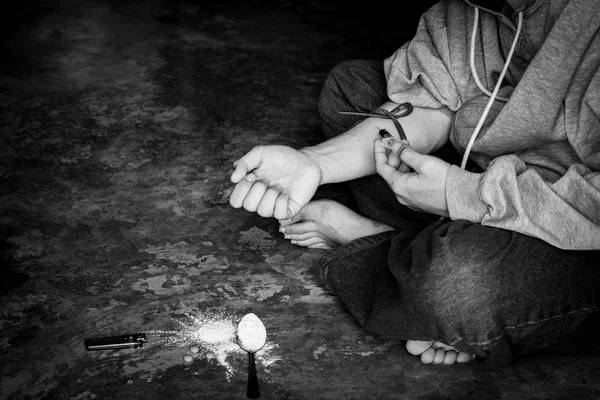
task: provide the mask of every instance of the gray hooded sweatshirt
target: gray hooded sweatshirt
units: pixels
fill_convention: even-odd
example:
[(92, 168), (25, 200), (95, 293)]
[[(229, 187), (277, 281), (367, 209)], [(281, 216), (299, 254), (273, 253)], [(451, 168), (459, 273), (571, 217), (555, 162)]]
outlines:
[[(468, 1), (448, 0), (436, 4), (423, 15), (414, 38), (384, 61), (389, 98), (396, 103), (411, 102), (415, 106), (442, 110), (454, 118), (449, 139), (460, 152), (465, 152), (504, 67), (518, 26), (518, 12), (522, 12), (523, 22), (516, 46), (497, 94), (503, 101), (495, 99), (468, 154), (469, 158), (483, 169), (484, 173), (474, 173), (453, 165), (446, 177), (446, 195), (450, 217), (518, 232), (539, 238), (559, 248), (583, 250), (600, 249), (600, 0), (549, 0), (509, 1), (500, 13), (480, 7), (474, 49), (470, 51), (476, 7)], [(470, 66), (471, 55), (474, 61), (475, 75)], [(488, 95), (476, 82), (476, 75)]]

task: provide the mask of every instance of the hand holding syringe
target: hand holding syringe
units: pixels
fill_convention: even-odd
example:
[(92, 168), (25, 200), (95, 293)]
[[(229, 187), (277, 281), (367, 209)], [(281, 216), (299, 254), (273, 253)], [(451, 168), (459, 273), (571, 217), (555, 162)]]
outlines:
[(386, 136), (391, 134), (385, 132), (380, 132), (382, 138), (374, 141), (374, 158), (377, 174), (383, 178), (395, 195), (399, 203), (404, 205), (411, 209), (447, 217), (449, 213), (445, 195), (446, 189), (446, 177), (451, 166), (450, 164), (434, 156), (419, 153), (410, 146), (407, 141), (394, 139)]

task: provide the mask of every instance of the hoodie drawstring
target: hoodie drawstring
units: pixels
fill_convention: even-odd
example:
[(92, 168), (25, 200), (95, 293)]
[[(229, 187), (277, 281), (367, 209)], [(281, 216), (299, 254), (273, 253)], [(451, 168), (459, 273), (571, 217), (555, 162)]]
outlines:
[(475, 43), (479, 18), (479, 10), (476, 6), (474, 9), (474, 21), (471, 40), (470, 57), (470, 61), (471, 71), (478, 86), (482, 92), (491, 97), (490, 98), (482, 115), (476, 127), (471, 136), (462, 159), (461, 168), (465, 169), (468, 158), (472, 147), (479, 133), (495, 99), (506, 102), (509, 99), (497, 95), (498, 92), (508, 68), (521, 32), (523, 20), (523, 12), (518, 12), (518, 22), (516, 32), (508, 55), (502, 71), (495, 86), (493, 93), (491, 93), (481, 84), (476, 71), (474, 59), (475, 49)]

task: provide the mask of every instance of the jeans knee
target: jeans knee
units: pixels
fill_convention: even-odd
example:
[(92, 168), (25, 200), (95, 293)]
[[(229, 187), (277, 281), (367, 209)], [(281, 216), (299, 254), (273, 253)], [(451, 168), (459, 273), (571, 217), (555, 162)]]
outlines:
[(432, 265), (430, 273), (423, 280), (420, 286), (421, 295), (429, 304), (432, 310), (444, 316), (449, 315), (469, 318), (476, 315), (482, 307), (488, 309), (492, 302), (493, 291), (488, 290), (487, 278), (482, 275), (482, 269), (477, 268), (478, 264), (467, 261), (449, 267), (447, 261), (441, 261), (442, 267)]
[(331, 69), (324, 83), (319, 97), (318, 110), (323, 122), (324, 131), (327, 138), (332, 137), (345, 131), (365, 117), (340, 114), (339, 111), (368, 110), (378, 107), (387, 100), (386, 85), (382, 64), (376, 61), (355, 59), (343, 61)]
[(426, 273), (421, 278), (418, 287), (414, 288), (417, 293), (416, 299), (419, 308), (425, 311), (437, 328), (438, 332), (438, 337), (432, 339), (444, 341), (448, 344), (463, 340), (473, 343), (491, 341), (501, 328), (503, 300), (500, 291), (500, 287), (495, 285), (494, 278), (489, 272), (476, 258), (465, 257), (460, 262), (454, 263), (448, 259), (433, 259)]
[(340, 103), (340, 99), (344, 97), (343, 93), (347, 92), (347, 86), (352, 84), (352, 80), (351, 77), (360, 63), (358, 60), (346, 60), (333, 67), (329, 72), (322, 87), (318, 102), (318, 110), (321, 116), (326, 119), (331, 118), (331, 113), (336, 113), (333, 115), (337, 116), (337, 111), (332, 105)]
[(419, 270), (423, 277), (422, 289), (430, 300), (432, 308), (443, 314), (449, 314), (458, 318), (474, 320), (485, 314), (493, 314), (498, 307), (507, 285), (516, 279), (505, 264), (504, 254), (510, 247), (511, 239), (509, 235), (489, 229), (482, 229), (465, 221), (444, 224), (433, 232), (428, 241), (424, 241), (420, 250), (429, 255), (418, 260)]

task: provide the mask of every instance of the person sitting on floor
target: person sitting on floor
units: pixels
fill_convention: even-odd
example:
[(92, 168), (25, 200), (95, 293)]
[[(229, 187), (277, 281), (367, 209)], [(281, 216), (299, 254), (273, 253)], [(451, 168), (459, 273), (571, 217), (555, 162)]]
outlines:
[[(326, 140), (317, 145), (296, 149), (280, 145), (256, 146), (234, 163), (230, 205), (279, 220), (284, 237), (296, 245), (326, 250), (314, 267), (322, 286), (338, 295), (363, 328), (387, 338), (405, 340), (407, 349), (424, 363), (447, 364), (470, 361), (476, 357), (506, 362), (521, 354), (549, 347), (568, 339), (598, 312), (600, 234), (600, 2), (593, 0), (509, 0), (498, 10), (490, 10), (462, 0), (445, 0), (437, 3), (422, 15), (415, 36), (384, 61), (348, 60), (333, 68), (326, 79), (318, 102)], [(314, 199), (320, 185), (347, 182), (356, 201), (357, 209), (329, 199)], [(381, 134), (395, 138), (390, 149), (383, 147)]]

